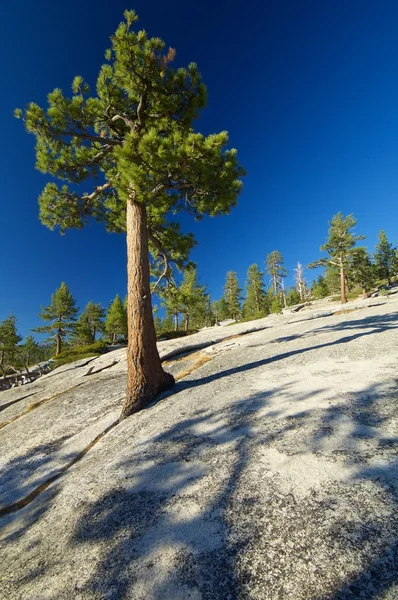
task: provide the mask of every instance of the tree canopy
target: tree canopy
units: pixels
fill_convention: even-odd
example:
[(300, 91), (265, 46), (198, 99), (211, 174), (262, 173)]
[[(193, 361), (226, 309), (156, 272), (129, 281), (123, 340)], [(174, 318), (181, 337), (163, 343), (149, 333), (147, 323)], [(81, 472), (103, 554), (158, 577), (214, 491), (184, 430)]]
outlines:
[(59, 185), (52, 179), (45, 187), (39, 199), (41, 221), (51, 229), (58, 228), (61, 232), (73, 227), (82, 228), (91, 217), (104, 223), (108, 231), (127, 232), (128, 314), (128, 386), (126, 402), (122, 412), (123, 417), (142, 408), (158, 393), (173, 383), (173, 377), (164, 373), (156, 347), (156, 338), (151, 307), (150, 272), (148, 250), (152, 253), (152, 271), (158, 273), (158, 281), (170, 275), (173, 261), (179, 265), (185, 262), (194, 242), (193, 237), (182, 233), (173, 216), (183, 209), (198, 218), (228, 213), (236, 203), (242, 184), (240, 179), (244, 172), (237, 160), (237, 151), (229, 146), (228, 134), (224, 131), (206, 136), (194, 130), (193, 123), (206, 103), (206, 91), (196, 64), (191, 62), (186, 68), (172, 69), (176, 52), (157, 37), (150, 38), (144, 30), (136, 30), (137, 14), (130, 10), (124, 13), (124, 20), (111, 38), (111, 47), (105, 53), (106, 63), (100, 68), (95, 93), (91, 93), (88, 85), (80, 75), (73, 80), (71, 98), (57, 88), (48, 95), (48, 106), (46, 110), (31, 102), (25, 111), (16, 110), (15, 115), (24, 119), (26, 129), (36, 136), (36, 165), (39, 170), (65, 183)]

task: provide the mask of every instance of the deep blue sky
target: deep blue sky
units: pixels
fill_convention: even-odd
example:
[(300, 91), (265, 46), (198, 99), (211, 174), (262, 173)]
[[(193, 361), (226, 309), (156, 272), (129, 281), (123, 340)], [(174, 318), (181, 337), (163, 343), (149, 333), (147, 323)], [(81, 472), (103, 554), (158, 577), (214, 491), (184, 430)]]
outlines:
[[(111, 35), (121, 20), (124, 8), (136, 8), (141, 26), (177, 50), (176, 66), (197, 61), (208, 89), (208, 104), (197, 126), (204, 134), (227, 129), (247, 173), (238, 205), (229, 216), (194, 223), (188, 218), (182, 219), (185, 230), (193, 230), (199, 243), (192, 256), (197, 263), (201, 281), (207, 284), (214, 300), (221, 296), (226, 270), (236, 270), (243, 286), (248, 266), (254, 262), (261, 264), (272, 249), (281, 250), (290, 273), (298, 261), (306, 264), (319, 257), (319, 246), (325, 241), (329, 221), (335, 212), (352, 213), (358, 218), (357, 233), (366, 233), (368, 248), (373, 249), (379, 229), (384, 229), (392, 242), (397, 240), (398, 190), (398, 2), (357, 0), (225, 1), (147, 0), (100, 2), (73, 0), (63, 3), (52, 0), (22, 0), (18, 4), (6, 2), (1, 10), (2, 69), (1, 120), (2, 207), (0, 225), (0, 321), (12, 311), (16, 315), (20, 332), (24, 335), (41, 322), (36, 314), (63, 280), (68, 284), (81, 309), (90, 299), (107, 306), (116, 293), (125, 294), (125, 239), (121, 236), (106, 234), (98, 224), (62, 236), (43, 227), (38, 220), (37, 198), (48, 179), (34, 169), (34, 138), (26, 134), (22, 122), (12, 118), (13, 109), (34, 101), (44, 106), (47, 93), (57, 86), (67, 92), (76, 73), (94, 83)], [(306, 273), (310, 281), (315, 275), (311, 271)]]

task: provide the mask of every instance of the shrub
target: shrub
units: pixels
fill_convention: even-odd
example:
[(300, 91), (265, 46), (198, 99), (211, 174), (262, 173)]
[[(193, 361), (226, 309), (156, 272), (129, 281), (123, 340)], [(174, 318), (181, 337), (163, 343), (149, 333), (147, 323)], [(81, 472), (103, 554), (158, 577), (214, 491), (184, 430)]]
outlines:
[(271, 305), (270, 310), (271, 313), (276, 314), (274, 313), (278, 314), (282, 313), (282, 306), (278, 298), (274, 298)]
[(185, 331), (181, 330), (175, 331), (173, 330), (159, 333), (157, 339), (160, 340), (167, 340), (174, 339), (182, 337), (193, 334), (198, 332), (198, 330), (196, 330), (192, 329), (192, 330)]
[(107, 348), (106, 342), (99, 340), (91, 344), (83, 346), (76, 346), (72, 348), (68, 348), (63, 351), (57, 356), (55, 357), (54, 368), (72, 362), (82, 359), (87, 358), (94, 357), (104, 353)]

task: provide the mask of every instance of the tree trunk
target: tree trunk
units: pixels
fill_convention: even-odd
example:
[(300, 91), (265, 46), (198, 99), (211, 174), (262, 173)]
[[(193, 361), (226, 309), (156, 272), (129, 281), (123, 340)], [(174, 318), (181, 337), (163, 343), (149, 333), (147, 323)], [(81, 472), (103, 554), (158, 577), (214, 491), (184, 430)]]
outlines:
[(124, 418), (148, 405), (157, 394), (171, 387), (174, 383), (173, 376), (163, 371), (156, 343), (156, 335), (153, 318), (151, 301), (147, 221), (145, 205), (135, 202), (133, 193), (127, 201), (126, 227), (127, 235), (128, 322), (128, 339), (127, 356), (128, 378), (126, 400), (123, 407), (120, 419)]
[(345, 276), (344, 267), (341, 263), (340, 269), (340, 273), (341, 291), (341, 302), (342, 304), (347, 303), (346, 291), (345, 284)]
[(185, 325), (184, 323), (185, 332), (187, 332), (189, 328), (189, 316), (187, 313), (185, 316)]
[(177, 331), (178, 331), (178, 313), (177, 311), (174, 315), (174, 330)]
[(56, 341), (56, 356), (57, 356), (61, 353), (62, 345), (62, 338), (60, 334), (60, 333), (59, 329), (57, 332)]
[(367, 294), (366, 287), (365, 285), (362, 285), (362, 295), (364, 299), (367, 298)]

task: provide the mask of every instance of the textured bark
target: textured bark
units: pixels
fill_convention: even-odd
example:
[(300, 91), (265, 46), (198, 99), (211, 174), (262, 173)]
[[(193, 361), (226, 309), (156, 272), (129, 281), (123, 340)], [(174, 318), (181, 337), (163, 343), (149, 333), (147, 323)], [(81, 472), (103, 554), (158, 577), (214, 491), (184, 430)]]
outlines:
[(169, 374), (163, 371), (156, 344), (156, 335), (153, 319), (151, 301), (147, 222), (145, 205), (134, 201), (132, 196), (127, 203), (126, 225), (127, 235), (128, 308), (128, 342), (127, 355), (128, 377), (126, 400), (121, 413), (121, 419), (144, 408), (156, 395), (174, 384), (174, 378)]

